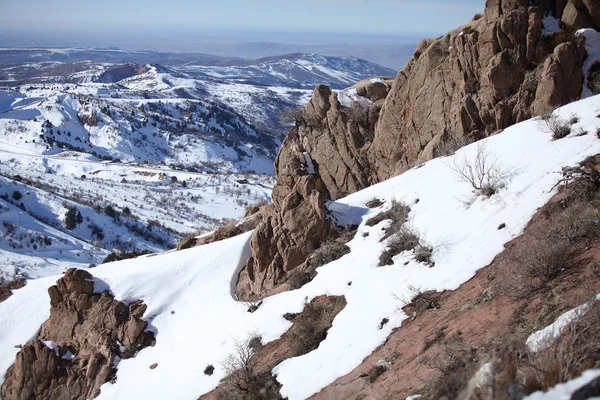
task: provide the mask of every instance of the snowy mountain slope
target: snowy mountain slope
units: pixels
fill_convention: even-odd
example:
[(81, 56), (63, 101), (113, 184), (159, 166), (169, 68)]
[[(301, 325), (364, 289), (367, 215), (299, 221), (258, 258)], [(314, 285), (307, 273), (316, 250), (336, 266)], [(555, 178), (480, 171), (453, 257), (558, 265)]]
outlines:
[[(29, 88), (23, 93), (5, 92), (4, 97), (15, 97), (10, 109), (0, 114), (0, 142), (22, 147), (39, 154), (55, 154), (65, 149), (91, 154), (101, 159), (119, 159), (124, 161), (149, 162), (181, 165), (188, 168), (199, 169), (210, 163), (222, 163), (226, 169), (233, 171), (253, 171), (272, 173), (272, 162), (277, 142), (260, 134), (255, 128), (234, 112), (207, 102), (173, 97), (155, 100), (148, 100), (143, 98), (113, 99), (119, 93), (99, 85), (90, 84), (84, 87), (66, 85), (50, 89), (42, 88)], [(152, 69), (147, 73), (156, 75), (156, 70)]]
[[(283, 109), (307, 104), (314, 81), (342, 85), (372, 73), (386, 71), (362, 60), (295, 54), (252, 62), (243, 60), (201, 56), (202, 62), (212, 65), (209, 75), (202, 70), (196, 58), (155, 53), (117, 51), (109, 49), (0, 49), (0, 86), (0, 125), (0, 193), (8, 203), (21, 208), (22, 217), (37, 219), (28, 228), (0, 215), (0, 220), (22, 231), (15, 237), (0, 233), (7, 240), (0, 269), (5, 277), (18, 273), (30, 277), (44, 276), (63, 270), (53, 266), (62, 261), (74, 263), (81, 267), (101, 262), (107, 252), (139, 250), (159, 251), (171, 248), (182, 236), (214, 230), (225, 219), (241, 217), (246, 205), (269, 197), (272, 185), (273, 163), (282, 135), (290, 128), (278, 119)], [(51, 250), (58, 246), (58, 236), (49, 238), (53, 244), (43, 256), (26, 239), (47, 237), (46, 230), (51, 228), (66, 236), (71, 249)], [(65, 229), (65, 214), (74, 207), (85, 220), (72, 229)], [(169, 65), (110, 62), (129, 56), (136, 62), (145, 57), (158, 61), (170, 61)], [(96, 250), (82, 255), (80, 240)], [(23, 193), (23, 198), (16, 202), (12, 197), (15, 192)], [(107, 207), (117, 211), (117, 217), (106, 214)], [(12, 182), (17, 176), (27, 181)]]
[[(362, 59), (347, 56), (341, 57), (324, 56), (312, 53), (293, 53), (267, 57), (254, 60), (201, 54), (144, 52), (109, 49), (81, 48), (46, 49), (20, 49), (0, 48), (0, 81), (23, 81), (19, 85), (30, 79), (40, 78), (31, 67), (45, 69), (46, 82), (62, 82), (70, 76), (69, 84), (78, 82), (73, 75), (78, 73), (81, 77), (84, 71), (93, 72), (94, 80), (105, 83), (116, 82), (128, 75), (132, 76), (144, 70), (144, 64), (160, 64), (179, 71), (194, 72), (206, 78), (226, 79), (230, 82), (246, 83), (261, 86), (282, 86), (292, 88), (312, 89), (317, 84), (324, 83), (338, 89), (348, 86), (366, 77), (382, 75), (393, 77), (398, 72)], [(63, 80), (52, 80), (59, 75)], [(106, 65), (111, 65), (107, 70)]]
[(385, 76), (392, 77), (396, 75), (396, 71), (376, 65), (367, 61), (351, 57), (328, 57), (316, 54), (309, 54), (296, 53), (273, 57), (269, 57), (257, 60), (240, 63), (227, 67), (204, 66), (193, 63), (185, 64), (185, 70), (203, 74), (215, 78), (226, 78), (235, 82), (256, 84), (262, 86), (283, 86), (310, 89), (319, 83), (325, 83), (334, 88), (339, 89), (349, 86), (366, 77), (377, 76)]
[(64, 49), (0, 49), (0, 86), (15, 87), (32, 84), (68, 84), (81, 85), (96, 82), (128, 89), (119, 91), (116, 97), (141, 98), (158, 98), (171, 97), (202, 100), (234, 110), (262, 133), (279, 138), (288, 130), (278, 120), (280, 112), (287, 107), (302, 106), (307, 102), (315, 85), (324, 83), (334, 88), (341, 89), (365, 78), (379, 75), (394, 76), (397, 72), (354, 57), (328, 57), (315, 54), (296, 53), (256, 60), (248, 60), (204, 55), (140, 52), (109, 49), (91, 49), (68, 48)]
[[(84, 85), (31, 86), (21, 92), (0, 90), (0, 176), (0, 195), (21, 208), (20, 213), (36, 219), (39, 230), (20, 225), (21, 217), (16, 221), (0, 215), (0, 221), (25, 232), (10, 236), (11, 244), (3, 247), (1, 272), (5, 276), (12, 276), (15, 272), (32, 278), (63, 271), (52, 267), (61, 262), (76, 262), (80, 267), (100, 263), (109, 251), (151, 250), (158, 251), (173, 247), (184, 235), (213, 230), (225, 219), (241, 217), (246, 204), (269, 197), (272, 176), (246, 172), (271, 173), (276, 141), (261, 134), (234, 111), (212, 103), (180, 98), (145, 99), (128, 92), (134, 98), (114, 99), (115, 91), (109, 86), (91, 83)], [(33, 248), (33, 237), (43, 238), (48, 227), (63, 231), (70, 249), (59, 246), (60, 239), (49, 237), (52, 244), (45, 254)], [(63, 224), (68, 208), (76, 208), (84, 219), (75, 229), (67, 230)], [(80, 240), (93, 249), (82, 253)], [(107, 215), (107, 207), (116, 210), (117, 214)], [(9, 241), (6, 225), (2, 236)], [(25, 254), (29, 245), (32, 254)], [(16, 192), (21, 198), (13, 199)]]
[[(127, 251), (138, 250), (160, 251), (174, 246), (184, 235), (210, 231), (222, 224), (224, 220), (241, 217), (248, 203), (270, 198), (272, 177), (249, 174), (211, 174), (174, 171), (159, 165), (155, 166), (101, 162), (78, 154), (62, 153), (56, 156), (44, 156), (0, 152), (0, 197), (19, 215), (0, 213), (0, 243), (8, 242), (6, 246), (0, 246), (4, 262), (0, 264), (0, 273), (11, 277), (15, 272), (28, 277), (38, 277), (62, 271), (65, 267), (52, 268), (62, 262), (77, 262), (79, 267), (86, 267), (91, 263), (98, 264), (113, 250)], [(81, 213), (81, 221), (71, 230), (65, 226), (65, 216), (70, 207)], [(29, 242), (30, 238), (41, 238), (50, 236), (51, 245), (42, 253)], [(59, 240), (47, 234), (47, 230), (60, 231)], [(25, 237), (8, 231), (29, 231)], [(59, 245), (64, 238), (69, 244)]]
[[(248, 257), (250, 233), (193, 249), (103, 265), (90, 271), (97, 278), (107, 283), (117, 299), (128, 302), (141, 299), (149, 306), (144, 316), (158, 336), (156, 345), (119, 364), (116, 383), (103, 385), (100, 398), (156, 398), (193, 399), (215, 387), (225, 374), (220, 364), (232, 350), (235, 342), (254, 332), (261, 334), (264, 343), (281, 336), (291, 325), (282, 315), (301, 311), (308, 300), (323, 294), (345, 296), (347, 305), (336, 317), (330, 330), (317, 349), (305, 355), (284, 361), (273, 370), (282, 386), (281, 393), (291, 400), (306, 398), (353, 369), (407, 318), (398, 299), (411, 297), (411, 287), (438, 291), (455, 289), (492, 261), (507, 242), (520, 235), (534, 213), (551, 198), (562, 166), (572, 165), (600, 152), (600, 140), (595, 133), (599, 125), (600, 95), (561, 108), (558, 112), (565, 118), (576, 112), (580, 120), (574, 126), (590, 133), (583, 135), (574, 134), (552, 142), (550, 134), (540, 131), (537, 121), (526, 121), (507, 129), (502, 133), (461, 149), (453, 156), (430, 161), (401, 175), (329, 204), (330, 213), (341, 223), (360, 222), (357, 234), (348, 244), (351, 253), (320, 268), (315, 279), (301, 288), (267, 298), (255, 313), (246, 312), (247, 307), (235, 300), (232, 290), (238, 273)], [(5, 371), (18, 351), (14, 346), (31, 338), (48, 315), (48, 288), (58, 276), (32, 281), (0, 305), (0, 370)], [(395, 255), (392, 266), (379, 267), (379, 257), (387, 242), (380, 243), (387, 221), (367, 227), (366, 220), (389, 207), (394, 198), (411, 206), (410, 223), (433, 248), (432, 266), (417, 262), (411, 253)], [(459, 180), (452, 167), (453, 161), (472, 160), (482, 145), (504, 170), (508, 172), (506, 186), (490, 198), (474, 196), (469, 185)], [(364, 203), (374, 198), (386, 199), (386, 204), (380, 209), (368, 210)], [(211, 377), (201, 372), (209, 363), (217, 367)], [(154, 369), (147, 368), (154, 363), (159, 365)]]

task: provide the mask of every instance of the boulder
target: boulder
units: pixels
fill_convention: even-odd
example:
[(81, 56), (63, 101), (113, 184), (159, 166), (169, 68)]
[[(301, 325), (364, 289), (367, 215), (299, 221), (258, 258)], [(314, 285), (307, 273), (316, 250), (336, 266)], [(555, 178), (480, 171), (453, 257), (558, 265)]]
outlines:
[(121, 359), (131, 358), (140, 350), (155, 343), (154, 333), (146, 330), (148, 323), (141, 318), (147, 308), (140, 300), (127, 305), (118, 301), (107, 291), (98, 294), (94, 290), (94, 278), (86, 270), (68, 269), (56, 285), (49, 288), (51, 310), (49, 319), (43, 323), (38, 336), (24, 345), (17, 355), (15, 364), (8, 369), (5, 381), (1, 389), (2, 398), (7, 400), (16, 399), (91, 399), (98, 395), (103, 384), (116, 379), (117, 367), (115, 363), (117, 357)]
[(4, 301), (12, 295), (12, 291), (25, 287), (26, 282), (24, 278), (16, 278), (9, 282), (0, 284), (0, 303)]

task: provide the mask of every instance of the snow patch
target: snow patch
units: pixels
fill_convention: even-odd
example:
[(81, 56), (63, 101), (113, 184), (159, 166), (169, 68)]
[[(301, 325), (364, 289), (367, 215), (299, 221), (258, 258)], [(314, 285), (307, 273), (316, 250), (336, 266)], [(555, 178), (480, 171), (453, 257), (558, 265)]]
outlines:
[(538, 391), (524, 398), (523, 400), (570, 400), (573, 393), (596, 378), (600, 376), (600, 370), (596, 369), (594, 370), (588, 370), (583, 372), (581, 376), (565, 383), (557, 385), (546, 392)]
[(350, 89), (348, 90), (338, 90), (336, 91), (338, 95), (338, 100), (343, 107), (350, 108), (354, 100), (363, 108), (367, 108), (371, 104), (370, 100), (364, 97), (358, 95), (356, 89)]
[[(556, 319), (556, 321), (546, 327), (531, 334), (526, 341), (526, 344), (530, 351), (535, 352), (548, 348), (559, 338), (564, 328), (571, 324), (586, 313), (590, 306), (590, 303), (586, 303), (564, 313)], [(600, 300), (600, 294), (596, 296), (595, 302), (596, 301)]]
[(307, 152), (305, 152), (303, 153), (307, 166), (308, 173), (312, 175), (316, 173), (316, 170), (312, 159), (309, 153)]
[(600, 62), (600, 32), (587, 28), (589, 29), (582, 29), (576, 32), (577, 35), (585, 36), (585, 43), (586, 51), (588, 56), (585, 61), (583, 66), (584, 82), (581, 97), (583, 99), (593, 96), (592, 92), (588, 85), (589, 81), (589, 75), (591, 68), (595, 63)]
[(555, 18), (551, 13), (548, 13), (542, 20), (543, 26), (542, 35), (544, 36), (553, 34), (561, 32), (561, 22), (560, 20)]

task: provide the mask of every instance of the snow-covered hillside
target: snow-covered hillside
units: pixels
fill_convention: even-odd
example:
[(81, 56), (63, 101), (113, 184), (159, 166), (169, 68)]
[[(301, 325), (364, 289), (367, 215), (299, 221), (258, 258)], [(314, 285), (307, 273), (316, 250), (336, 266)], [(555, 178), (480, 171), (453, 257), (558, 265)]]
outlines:
[[(505, 244), (520, 234), (536, 211), (554, 195), (562, 167), (572, 165), (600, 152), (599, 126), (600, 95), (561, 108), (556, 112), (565, 118), (578, 117), (571, 135), (554, 141), (550, 134), (542, 131), (536, 120), (520, 123), (499, 134), (461, 149), (453, 156), (436, 159), (415, 167), (401, 175), (329, 204), (329, 214), (341, 224), (360, 223), (358, 231), (349, 243), (350, 253), (320, 268), (314, 280), (299, 289), (271, 296), (253, 313), (247, 313), (247, 306), (237, 301), (233, 291), (237, 276), (249, 255), (250, 233), (188, 250), (106, 264), (91, 270), (101, 291), (108, 286), (116, 298), (127, 303), (141, 299), (149, 306), (144, 315), (156, 335), (156, 346), (139, 351), (137, 357), (119, 362), (116, 382), (103, 384), (100, 399), (194, 399), (216, 387), (225, 374), (221, 364), (233, 350), (236, 340), (242, 340), (252, 333), (260, 334), (264, 343), (277, 339), (292, 325), (283, 314), (300, 312), (311, 299), (323, 294), (344, 296), (348, 304), (336, 317), (326, 337), (313, 352), (281, 362), (273, 371), (282, 385), (281, 394), (292, 400), (305, 399), (352, 370), (374, 351), (407, 316), (401, 309), (412, 296), (414, 288), (439, 291), (456, 289), (502, 252)], [(49, 315), (47, 290), (60, 276), (54, 276), (31, 281), (0, 305), (0, 371), (4, 372), (14, 362), (17, 346), (34, 337), (40, 325)], [(383, 221), (373, 226), (365, 224), (369, 218), (389, 208), (393, 200), (399, 200), (410, 206), (410, 224), (432, 248), (431, 265), (418, 262), (412, 252), (404, 252), (393, 257), (393, 265), (379, 267), (379, 256), (390, 240), (380, 241), (389, 222)], [(455, 167), (473, 159), (483, 150), (501, 171), (505, 186), (490, 197), (475, 196), (470, 185), (459, 179)], [(364, 204), (375, 198), (385, 200), (385, 205), (369, 210)], [(207, 365), (215, 366), (214, 374), (208, 376), (202, 372)]]
[(370, 62), (352, 57), (328, 57), (316, 54), (309, 54), (296, 53), (273, 57), (269, 57), (253, 61), (234, 63), (229, 67), (217, 66), (205, 66), (192, 63), (185, 65), (185, 70), (198, 72), (214, 78), (224, 78), (242, 83), (252, 83), (262, 86), (266, 85), (271, 86), (276, 85), (310, 89), (319, 83), (325, 83), (333, 88), (340, 89), (351, 85), (365, 77), (380, 76), (394, 77), (396, 72), (390, 69), (379, 66)]
[[(43, 156), (0, 152), (0, 277), (8, 278), (16, 274), (32, 278), (55, 274), (64, 270), (66, 266), (86, 267), (90, 264), (99, 264), (112, 251), (162, 251), (172, 247), (185, 235), (203, 233), (217, 228), (226, 220), (240, 217), (248, 204), (269, 199), (274, 177), (267, 175), (245, 174), (212, 174), (175, 171), (160, 165), (154, 166), (105, 162), (91, 160), (76, 153), (62, 153), (56, 156)], [(82, 215), (73, 228), (69, 227), (65, 219), (69, 210)]]
[[(158, 163), (177, 166), (191, 170), (207, 170), (214, 164), (222, 164), (221, 170), (272, 173), (272, 161), (278, 143), (268, 136), (263, 135), (240, 115), (222, 105), (172, 96), (155, 99), (145, 99), (141, 90), (124, 90), (100, 84), (73, 85), (61, 84), (50, 86), (29, 86), (21, 92), (0, 91), (0, 105), (4, 111), (0, 115), (0, 144), (6, 144), (3, 149), (13, 151), (17, 145), (21, 152), (44, 155), (54, 155), (66, 150), (93, 155), (98, 159)], [(159, 77), (154, 67), (146, 73), (123, 81), (122, 85), (142, 86), (147, 92)]]
[[(112, 251), (160, 251), (173, 247), (182, 236), (213, 230), (227, 219), (240, 217), (248, 204), (269, 198), (273, 180), (273, 162), (281, 139), (289, 128), (279, 117), (285, 108), (302, 106), (309, 101), (313, 84), (322, 82), (340, 87), (367, 76), (393, 72), (362, 60), (297, 54), (254, 61), (218, 57), (88, 49), (0, 49), (0, 91), (0, 186), (3, 232), (0, 236), (0, 279), (18, 275), (37, 277), (60, 272), (67, 264), (82, 267), (99, 263)], [(116, 63), (129, 58), (135, 60), (163, 60), (171, 64), (167, 67), (157, 64)], [(69, 210), (81, 219), (73, 228), (64, 226)]]
[[(161, 251), (173, 247), (183, 236), (213, 230), (226, 219), (239, 218), (248, 204), (269, 198), (273, 179), (272, 163), (278, 141), (260, 132), (240, 115), (222, 104), (180, 97), (170, 92), (149, 96), (147, 91), (142, 92), (125, 88), (127, 81), (122, 85), (90, 83), (78, 84), (29, 85), (20, 91), (0, 89), (0, 193), (1, 199), (0, 278), (8, 278), (16, 274), (32, 278), (61, 272), (66, 265), (86, 266), (100, 263), (112, 251)], [(75, 227), (67, 228), (65, 220), (69, 210), (81, 216)], [(156, 79), (159, 73), (155, 67), (150, 67), (140, 79)]]

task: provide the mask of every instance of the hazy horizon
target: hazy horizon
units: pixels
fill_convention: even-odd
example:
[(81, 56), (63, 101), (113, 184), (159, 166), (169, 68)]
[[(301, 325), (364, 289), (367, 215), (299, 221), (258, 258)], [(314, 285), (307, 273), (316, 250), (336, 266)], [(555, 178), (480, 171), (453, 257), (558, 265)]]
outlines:
[(442, 0), (413, 1), (408, 0), (222, 0), (218, 2), (208, 1), (172, 0), (167, 4), (159, 0), (129, 1), (106, 0), (100, 8), (89, 3), (70, 0), (53, 3), (37, 0), (14, 2), (1, 0), (3, 13), (0, 17), (0, 41), (2, 47), (10, 48), (87, 47), (115, 47), (126, 50), (180, 53), (200, 53), (254, 59), (297, 52), (317, 53), (330, 56), (356, 56), (396, 70), (401, 69), (421, 39), (438, 36), (469, 21), (476, 12), (483, 11), (484, 0), (464, 0), (450, 4)]
[(483, 10), (484, 0), (462, 0), (450, 3), (446, 0), (284, 0), (231, 0), (209, 1), (173, 0), (167, 3), (160, 0), (131, 0), (124, 2), (117, 0), (105, 0), (99, 8), (97, 4), (72, 0), (63, 0), (59, 2), (49, 2), (42, 0), (13, 1), (3, 0), (0, 24), (4, 30), (21, 31), (41, 28), (47, 31), (84, 30), (95, 31), (124, 26), (142, 29), (161, 29), (175, 26), (182, 30), (200, 29), (305, 32), (311, 31), (371, 34), (422, 34), (428, 32), (442, 33), (457, 26), (468, 22), (475, 13)]
[(315, 32), (284, 32), (219, 30), (215, 31), (145, 30), (122, 30), (107, 32), (73, 31), (55, 31), (51, 32), (42, 30), (16, 31), (0, 29), (0, 47), (11, 49), (16, 48), (66, 48), (71, 47), (94, 48), (115, 48), (131, 51), (147, 51), (173, 53), (201, 53), (227, 57), (237, 57), (247, 59), (255, 59), (292, 53), (315, 53), (330, 56), (352, 56), (364, 59), (399, 71), (411, 55), (420, 39), (435, 35), (410, 36), (392, 35), (327, 33)]

